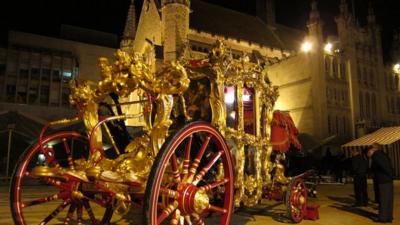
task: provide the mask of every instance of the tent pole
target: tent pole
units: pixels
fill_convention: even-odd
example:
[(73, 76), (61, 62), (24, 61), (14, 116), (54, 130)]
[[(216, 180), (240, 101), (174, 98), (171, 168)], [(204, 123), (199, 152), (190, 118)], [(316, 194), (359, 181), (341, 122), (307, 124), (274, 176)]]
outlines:
[(8, 136), (8, 141), (7, 156), (6, 174), (6, 177), (8, 177), (9, 172), (10, 156), (11, 147), (12, 137), (12, 129), (9, 129)]

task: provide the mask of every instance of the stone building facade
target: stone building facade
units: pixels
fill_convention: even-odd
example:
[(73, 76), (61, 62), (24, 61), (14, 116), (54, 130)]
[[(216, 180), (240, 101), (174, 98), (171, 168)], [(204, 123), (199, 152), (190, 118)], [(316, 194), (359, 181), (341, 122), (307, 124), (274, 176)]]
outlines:
[(68, 97), (69, 95), (68, 81), (74, 78), (98, 80), (100, 72), (97, 63), (97, 59), (102, 56), (111, 58), (116, 48), (113, 48), (100, 46), (62, 39), (14, 31), (9, 31), (8, 46), (5, 48), (0, 48), (0, 112), (5, 113), (9, 111), (19, 112), (32, 118), (41, 123), (60, 118), (64, 116), (71, 116), (74, 110), (69, 107)]
[[(100, 72), (96, 62), (100, 56), (112, 57), (116, 48), (101, 46), (87, 43), (94, 36), (104, 43), (113, 38), (109, 35), (103, 36), (96, 32), (92, 35), (91, 31), (83, 31), (79, 28), (74, 28), (69, 26), (64, 28), (72, 33), (64, 33), (69, 39), (56, 38), (22, 32), (10, 31), (8, 35), (8, 45), (0, 49), (0, 147), (0, 178), (10, 176), (14, 165), (21, 154), (33, 141), (37, 139), (43, 126), (49, 122), (63, 118), (70, 118), (77, 114), (75, 108), (70, 107), (68, 99), (69, 95), (68, 82), (73, 78), (96, 80), (100, 78)], [(72, 40), (83, 37), (86, 43)], [(90, 32), (86, 37), (85, 36), (85, 32)], [(74, 33), (79, 34), (78, 38)]]

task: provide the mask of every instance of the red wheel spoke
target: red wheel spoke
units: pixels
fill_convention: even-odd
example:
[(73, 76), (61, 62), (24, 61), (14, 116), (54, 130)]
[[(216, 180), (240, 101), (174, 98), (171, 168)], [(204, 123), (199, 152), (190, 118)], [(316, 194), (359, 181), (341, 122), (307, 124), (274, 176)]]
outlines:
[(61, 189), (64, 188), (64, 183), (59, 180), (55, 179), (56, 178), (45, 177), (41, 177), (40, 180), (42, 180), (47, 184), (53, 186), (54, 186)]
[(70, 167), (70, 169), (74, 170), (74, 164), (73, 159), (71, 154), (72, 154), (68, 144), (66, 138), (63, 138), (64, 149), (67, 154), (67, 157), (68, 163)]
[(28, 201), (22, 203), (22, 208), (24, 208), (36, 205), (41, 204), (55, 200), (59, 199), (60, 197), (60, 193), (58, 193), (56, 194), (42, 198), (37, 199)]
[(228, 211), (227, 210), (216, 206), (210, 204), (209, 206), (209, 210), (212, 211), (219, 213), (224, 214)]
[(163, 210), (160, 215), (157, 219), (157, 224), (160, 224), (169, 216), (177, 209), (178, 205), (178, 201), (174, 201), (174, 202), (170, 204), (164, 209)]
[(97, 223), (97, 221), (94, 214), (92, 209), (88, 201), (83, 201), (83, 206), (85, 207), (85, 211), (86, 210), (89, 217), (92, 222), (93, 225), (96, 225)]
[(229, 179), (227, 178), (224, 179), (211, 184), (207, 184), (207, 185), (201, 187), (201, 189), (206, 190), (204, 191), (208, 191), (219, 186), (226, 184), (228, 181), (229, 183)]
[(39, 225), (43, 225), (47, 224), (47, 223), (58, 215), (64, 208), (70, 204), (70, 202), (69, 201), (65, 201), (62, 203), (49, 215), (41, 222), (40, 221)]
[(188, 173), (190, 161), (190, 157), (191, 147), (192, 143), (193, 135), (190, 135), (185, 147), (185, 151), (183, 165), (183, 169), (182, 173), (183, 177), (187, 175)]
[(83, 213), (83, 209), (82, 205), (79, 205), (77, 209), (77, 223), (78, 225), (82, 225), (83, 223), (83, 218), (82, 220)]
[(190, 178), (188, 180), (190, 183), (193, 178), (194, 174), (195, 174), (200, 163), (201, 159), (203, 156), (211, 138), (211, 135), (208, 135), (203, 142), (201, 147), (196, 157), (193, 162), (191, 168), (190, 166), (189, 175), (188, 177)]
[(179, 171), (178, 163), (177, 162), (177, 158), (175, 154), (174, 153), (171, 157), (171, 164), (173, 175), (174, 180), (177, 184), (181, 182), (181, 179)]
[(193, 183), (195, 185), (199, 184), (198, 183), (203, 177), (217, 161), (221, 156), (224, 153), (221, 151), (219, 151), (208, 163), (195, 177)]
[(62, 181), (55, 178), (49, 177), (38, 177), (34, 176), (29, 172), (25, 172), (25, 176), (30, 178), (33, 179), (40, 180), (44, 182), (49, 185), (54, 186), (61, 189), (64, 188), (64, 184), (65, 185)]
[(178, 225), (180, 221), (180, 212), (178, 208), (176, 211), (175, 209), (175, 211), (170, 222), (170, 225)]
[[(152, 169), (152, 174), (147, 183), (145, 195), (149, 199), (144, 202), (144, 208), (146, 220), (149, 224), (156, 225), (164, 224), (173, 225), (204, 225), (207, 217), (211, 212), (219, 216), (213, 219), (212, 224), (229, 225), (231, 222), (234, 188), (233, 180), (234, 174), (233, 164), (231, 154), (224, 138), (218, 130), (210, 124), (202, 122), (196, 122), (186, 126), (165, 142), (160, 152), (156, 163)], [(221, 198), (224, 204), (219, 204)], [(213, 194), (216, 190), (218, 193)]]
[(68, 225), (73, 216), (73, 214), (76, 208), (76, 205), (75, 204), (71, 204), (68, 211), (65, 219), (64, 220), (64, 225)]
[(167, 196), (167, 197), (177, 199), (179, 196), (178, 192), (170, 189), (161, 187), (160, 189), (161, 193)]
[(192, 214), (193, 218), (194, 218), (194, 222), (198, 225), (204, 225), (205, 224), (203, 220), (200, 216), (196, 214)]

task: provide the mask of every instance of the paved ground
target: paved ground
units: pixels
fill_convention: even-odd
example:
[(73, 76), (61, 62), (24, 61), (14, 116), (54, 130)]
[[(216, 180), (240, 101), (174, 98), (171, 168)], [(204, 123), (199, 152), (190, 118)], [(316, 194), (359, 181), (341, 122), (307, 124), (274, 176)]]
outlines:
[[(350, 207), (353, 203), (352, 188), (352, 184), (342, 185), (322, 185), (318, 186), (318, 198), (312, 200), (320, 205), (320, 219), (316, 221), (302, 221), (302, 225), (363, 225), (376, 224), (369, 218), (377, 213), (372, 203), (369, 207), (357, 208)], [(285, 216), (285, 209), (282, 204), (275, 202), (267, 202), (256, 207), (238, 210), (233, 217), (232, 224), (237, 225), (269, 225), (290, 223)], [(0, 186), (0, 225), (13, 224), (9, 208), (8, 195), (8, 188), (5, 186)], [(51, 204), (47, 203), (45, 207), (41, 206), (35, 206), (35, 210), (30, 212), (29, 219), (33, 224), (37, 224), (57, 206), (57, 204)], [(130, 224), (141, 224), (141, 211), (135, 211), (123, 217), (118, 217), (113, 220), (113, 224), (117, 225)], [(400, 181), (395, 182), (395, 219), (392, 224), (400, 225)], [(28, 191), (30, 196), (38, 196), (46, 190), (34, 188)], [(370, 195), (372, 198), (372, 185), (369, 185)], [(56, 224), (62, 224), (62, 221), (56, 219)], [(95, 213), (98, 214), (99, 210), (94, 208)]]

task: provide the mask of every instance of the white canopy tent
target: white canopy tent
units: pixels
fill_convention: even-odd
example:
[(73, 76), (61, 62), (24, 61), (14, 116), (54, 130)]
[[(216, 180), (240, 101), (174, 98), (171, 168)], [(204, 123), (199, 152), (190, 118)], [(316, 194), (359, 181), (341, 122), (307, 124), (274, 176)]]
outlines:
[(363, 149), (370, 146), (374, 143), (378, 143), (382, 145), (385, 153), (387, 153), (391, 161), (392, 165), (394, 169), (394, 174), (396, 179), (400, 179), (400, 126), (395, 127), (390, 127), (382, 128), (372, 133), (366, 135), (342, 145), (342, 148), (346, 154), (349, 158), (351, 155), (351, 150), (356, 149)]

